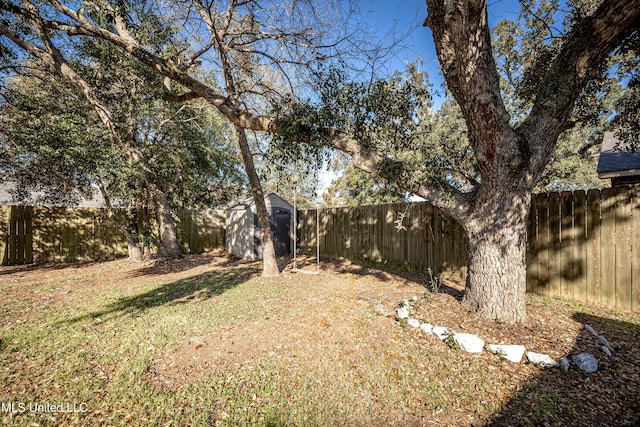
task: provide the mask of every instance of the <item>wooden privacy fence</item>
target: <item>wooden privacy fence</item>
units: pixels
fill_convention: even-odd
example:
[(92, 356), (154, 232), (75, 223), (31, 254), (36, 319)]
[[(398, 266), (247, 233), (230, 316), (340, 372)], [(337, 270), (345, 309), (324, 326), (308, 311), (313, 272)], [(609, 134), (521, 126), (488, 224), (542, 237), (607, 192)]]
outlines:
[(127, 254), (127, 246), (117, 227), (107, 218), (106, 210), (87, 208), (85, 209), (46, 207), (3, 206), (0, 210), (2, 214), (0, 249), (3, 255), (2, 265), (54, 262), (65, 262), (82, 261), (111, 258)]
[[(320, 248), (321, 255), (333, 258), (342, 258), (366, 264), (381, 264), (389, 267), (414, 271), (439, 273), (446, 271), (459, 274), (463, 278), (465, 274), (468, 247), (462, 228), (451, 218), (442, 214), (429, 203), (417, 203), (324, 209), (320, 211), (318, 219)], [(299, 245), (303, 251), (314, 252), (316, 245), (316, 210), (305, 210), (298, 214), (298, 227)]]
[(226, 223), (225, 211), (210, 209), (205, 211), (182, 210), (178, 212), (176, 226), (182, 248), (185, 253), (201, 253), (215, 249), (225, 247)]
[[(527, 290), (544, 295), (564, 297), (583, 302), (599, 304), (624, 310), (640, 312), (640, 188), (626, 188), (538, 194), (533, 196), (528, 226), (527, 267)], [(452, 219), (440, 213), (427, 202), (404, 205), (387, 205), (329, 209), (320, 210), (319, 227), (320, 253), (324, 256), (415, 271), (440, 273), (449, 272), (465, 278), (468, 248), (462, 228)], [(298, 234), (302, 250), (314, 252), (316, 243), (316, 210), (299, 212)]]
[[(2, 206), (0, 210), (0, 253), (2, 257), (2, 265), (54, 262), (68, 262), (98, 260), (126, 256), (127, 246), (124, 237), (115, 223), (109, 219), (106, 210), (93, 208), (77, 208)], [(201, 212), (189, 211), (180, 211), (177, 216), (176, 227), (182, 247), (185, 252), (198, 253), (224, 246), (224, 236), (225, 220), (223, 212), (210, 210)]]
[(528, 228), (527, 269), (527, 287), (529, 291), (551, 296), (559, 296), (583, 302), (599, 304), (628, 311), (640, 312), (640, 187), (569, 192), (537, 194), (533, 196)]

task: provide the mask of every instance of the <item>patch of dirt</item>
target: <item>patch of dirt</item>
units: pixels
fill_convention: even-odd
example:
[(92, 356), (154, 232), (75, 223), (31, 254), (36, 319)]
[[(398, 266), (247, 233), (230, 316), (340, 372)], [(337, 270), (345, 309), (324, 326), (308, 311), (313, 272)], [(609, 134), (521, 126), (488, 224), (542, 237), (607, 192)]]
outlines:
[[(424, 293), (424, 288), (419, 283), (379, 270), (362, 268), (355, 266), (343, 268), (324, 262), (319, 275), (309, 275), (293, 272), (290, 265), (283, 271), (285, 281), (304, 281), (304, 286), (273, 302), (269, 315), (259, 321), (223, 327), (204, 336), (188, 337), (178, 346), (171, 349), (156, 361), (150, 376), (152, 382), (166, 389), (176, 390), (213, 373), (227, 372), (254, 365), (266, 358), (288, 358), (297, 365), (309, 365), (319, 358), (330, 358), (332, 353), (358, 352), (362, 334), (388, 336), (398, 332), (394, 311), (399, 301), (410, 295)], [(279, 279), (266, 279), (265, 286), (276, 286)], [(308, 266), (307, 271), (314, 271), (314, 267)]]

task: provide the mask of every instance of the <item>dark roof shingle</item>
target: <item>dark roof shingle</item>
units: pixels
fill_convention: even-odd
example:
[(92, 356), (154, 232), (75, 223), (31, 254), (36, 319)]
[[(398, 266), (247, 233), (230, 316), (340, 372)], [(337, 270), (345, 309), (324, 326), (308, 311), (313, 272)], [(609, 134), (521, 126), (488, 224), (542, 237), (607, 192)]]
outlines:
[(602, 143), (601, 152), (598, 163), (597, 170), (599, 175), (609, 175), (616, 172), (627, 172), (627, 174), (633, 171), (640, 175), (640, 151), (631, 152), (624, 149), (624, 147), (617, 147), (619, 141), (615, 136), (614, 132), (605, 132)]

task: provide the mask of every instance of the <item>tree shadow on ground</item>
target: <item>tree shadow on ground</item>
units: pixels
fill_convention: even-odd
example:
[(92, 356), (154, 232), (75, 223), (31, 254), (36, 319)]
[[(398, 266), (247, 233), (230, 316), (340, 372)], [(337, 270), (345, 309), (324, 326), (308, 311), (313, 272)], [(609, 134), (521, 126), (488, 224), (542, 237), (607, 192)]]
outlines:
[[(460, 302), (464, 294), (464, 283), (458, 280), (448, 279), (441, 280), (438, 276), (426, 273), (404, 271), (377, 265), (369, 265), (342, 259), (338, 260), (324, 257), (320, 258), (320, 271), (324, 271), (331, 270), (341, 274), (348, 273), (363, 277), (372, 277), (384, 282), (400, 280), (409, 283), (409, 282), (417, 284), (423, 287), (428, 291), (434, 293), (441, 293), (451, 295)], [(315, 271), (316, 267), (316, 261), (315, 257), (305, 256), (298, 257), (297, 264), (298, 268), (311, 272)], [(293, 265), (291, 260), (289, 266)]]
[(571, 351), (566, 357), (571, 361), (571, 356), (584, 352), (589, 352), (597, 358), (599, 365), (598, 371), (594, 373), (584, 373), (572, 362), (568, 372), (563, 373), (558, 369), (546, 369), (527, 382), (517, 394), (504, 405), (499, 413), (487, 425), (494, 426), (640, 426), (640, 360), (640, 325), (618, 320), (603, 318), (582, 312), (573, 315), (575, 321), (592, 326), (599, 335), (604, 336), (614, 349), (612, 356), (606, 356), (602, 349), (599, 339), (585, 328), (582, 329)]
[[(177, 281), (160, 285), (142, 293), (130, 296), (124, 296), (109, 304), (102, 310), (93, 312), (67, 320), (63, 323), (76, 323), (84, 320), (111, 316), (115, 317), (139, 313), (152, 308), (165, 305), (176, 305), (205, 300), (222, 294), (255, 276), (259, 275), (259, 271), (252, 267), (241, 267), (230, 269), (218, 268), (214, 271), (207, 272)], [(229, 261), (230, 265), (234, 263)]]
[(217, 250), (212, 252), (201, 254), (184, 254), (179, 258), (169, 258), (154, 255), (145, 260), (142, 267), (131, 272), (129, 277), (136, 277), (162, 275), (187, 271), (195, 268), (215, 262), (217, 266), (225, 268), (237, 265), (240, 259), (223, 250)]
[(99, 264), (104, 261), (80, 261), (82, 262), (67, 263), (29, 264), (6, 266), (0, 266), (0, 276), (21, 273), (25, 273), (39, 270), (42, 271), (50, 271), (61, 270), (69, 268), (80, 268), (93, 266)]

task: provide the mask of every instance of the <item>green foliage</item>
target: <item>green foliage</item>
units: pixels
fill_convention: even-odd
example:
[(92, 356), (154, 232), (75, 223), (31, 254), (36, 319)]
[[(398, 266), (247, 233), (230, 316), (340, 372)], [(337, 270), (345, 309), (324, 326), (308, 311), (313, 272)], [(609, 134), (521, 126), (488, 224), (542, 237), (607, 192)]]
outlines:
[[(599, 79), (593, 80), (581, 93), (571, 118), (573, 126), (561, 135), (543, 176), (536, 189), (549, 191), (600, 188), (605, 184), (598, 179), (596, 171), (599, 143), (604, 132), (612, 127), (621, 128), (620, 134), (628, 141), (638, 137), (638, 128), (633, 129), (633, 116), (638, 110), (637, 97), (633, 92), (633, 77), (625, 89), (621, 83), (637, 72), (637, 49), (633, 48), (633, 42), (629, 41), (611, 57), (605, 69), (611, 70)], [(501, 88), (506, 107), (511, 115), (511, 123), (516, 126), (527, 116), (547, 66), (563, 42), (562, 37), (573, 24), (591, 14), (601, 2), (592, 0), (575, 0), (567, 2), (564, 9), (557, 0), (546, 0), (539, 2), (528, 0), (522, 2), (522, 9), (517, 21), (503, 20), (493, 28), (493, 45), (495, 58), (501, 78)], [(613, 116), (617, 116), (613, 123), (610, 121)]]
[(255, 140), (256, 150), (264, 155), (254, 157), (265, 193), (273, 191), (286, 199), (289, 203), (293, 203), (295, 192), (296, 206), (300, 209), (308, 209), (316, 206), (321, 174), (325, 171), (324, 165), (329, 161), (332, 154), (328, 148), (317, 145), (290, 144), (280, 138), (267, 137)]
[(602, 188), (606, 182), (598, 178), (596, 170), (599, 152), (599, 146), (602, 136), (598, 129), (588, 125), (578, 125), (573, 129), (562, 134), (559, 138), (551, 160), (548, 165), (544, 174), (537, 186), (537, 191), (559, 191), (598, 188)]
[[(75, 89), (39, 71), (36, 78), (15, 76), (2, 90), (6, 102), (2, 111), (8, 125), (2, 129), (2, 167), (5, 175), (20, 181), (22, 188), (46, 185), (58, 197), (80, 188), (90, 193), (91, 184), (103, 184), (108, 190), (110, 198), (150, 206), (148, 183), (160, 186), (174, 206), (195, 209), (223, 203), (237, 196), (244, 187), (244, 177), (239, 162), (237, 151), (231, 148), (232, 138), (227, 123), (218, 115), (198, 100), (178, 105), (161, 101), (161, 82), (157, 76), (106, 43), (84, 41), (78, 48), (80, 53), (73, 64), (79, 74), (96, 89), (97, 94), (108, 106), (118, 127), (120, 142), (115, 141), (99, 120), (95, 111)], [(132, 160), (127, 147), (139, 150), (142, 159)], [(37, 63), (26, 64), (37, 69)]]
[[(475, 184), (478, 174), (474, 158), (466, 137), (466, 127), (459, 109), (453, 102), (446, 102), (440, 111), (434, 113), (429, 92), (431, 86), (427, 74), (419, 70), (419, 64), (410, 64), (405, 72), (397, 72), (391, 78), (370, 83), (349, 81), (344, 73), (334, 70), (318, 75), (317, 86), (318, 99), (314, 102), (303, 103), (291, 100), (277, 106), (275, 113), (279, 120), (277, 141), (282, 146), (293, 146), (296, 141), (303, 141), (313, 146), (320, 146), (324, 144), (327, 129), (348, 134), (358, 141), (360, 146), (384, 159), (378, 172), (404, 179), (411, 186), (416, 186), (427, 180), (443, 183), (443, 191), (449, 185), (464, 190)], [(366, 178), (362, 174), (347, 170), (348, 175), (333, 189), (336, 194), (343, 187), (347, 197), (352, 197), (356, 194), (379, 193), (379, 198), (367, 196), (359, 197), (348, 204), (373, 201), (402, 199), (407, 196), (375, 177)]]
[(426, 74), (421, 73), (413, 66), (408, 73), (398, 73), (388, 80), (377, 80), (371, 83), (365, 82), (349, 81), (346, 74), (336, 69), (331, 69), (316, 76), (318, 99), (313, 102), (302, 103), (291, 98), (276, 105), (274, 112), (278, 120), (278, 140), (282, 143), (294, 143), (302, 140), (312, 145), (323, 146), (324, 131), (329, 128), (352, 135), (365, 147), (370, 147), (378, 150), (391, 149), (403, 140), (408, 147), (412, 143), (401, 137), (408, 136), (417, 125), (415, 114), (424, 104), (430, 102), (430, 96), (427, 89)]
[(39, 74), (32, 77), (12, 78), (2, 89), (3, 103), (0, 114), (3, 125), (0, 129), (0, 167), (4, 180), (16, 181), (22, 196), (26, 196), (26, 189), (45, 190), (45, 203), (73, 203), (81, 194), (88, 196), (92, 194), (91, 184), (98, 171), (98, 165), (114, 154), (109, 138), (104, 136), (99, 122), (82, 98), (65, 84)]
[(621, 95), (616, 101), (615, 108), (618, 113), (614, 120), (615, 127), (618, 131), (617, 136), (623, 143), (627, 149), (634, 150), (640, 150), (640, 34), (637, 33), (620, 48), (615, 57), (618, 70), (617, 70), (619, 78), (628, 78), (629, 82), (626, 88), (623, 89)]
[[(196, 209), (224, 203), (237, 196), (244, 188), (244, 177), (240, 169), (238, 152), (231, 147), (232, 137), (231, 130), (221, 116), (208, 108), (201, 99), (182, 104), (169, 103), (162, 100), (162, 78), (106, 42), (85, 40), (80, 47), (82, 63), (77, 66), (82, 69), (86, 80), (95, 88), (100, 88), (99, 98), (107, 103), (116, 117), (123, 140), (142, 153), (142, 158), (133, 163), (129, 159), (119, 162), (120, 167), (107, 170), (103, 176), (108, 181), (111, 191), (123, 198), (135, 198), (143, 200), (148, 197), (148, 183), (152, 182), (162, 189), (174, 206)], [(163, 31), (150, 28), (144, 36), (150, 38), (161, 50), (164, 40), (157, 34)]]
[(274, 162), (256, 162), (260, 170), (261, 181), (263, 182), (263, 189), (265, 193), (274, 192), (276, 193), (292, 204), (294, 203), (294, 194), (297, 209), (311, 209), (316, 207), (321, 174), (325, 173), (321, 165), (315, 166), (317, 161), (313, 160), (306, 163), (301, 162), (287, 163), (281, 163), (277, 160)]
[(323, 196), (323, 201), (326, 206), (334, 207), (349, 206), (357, 206), (400, 203), (408, 202), (408, 198), (406, 193), (399, 190), (390, 182), (374, 174), (369, 174), (358, 169), (349, 164), (339, 164), (339, 161), (334, 161), (334, 170), (338, 170), (340, 174), (332, 183)]
[[(274, 137), (268, 152), (275, 164), (295, 164), (298, 175), (306, 176), (317, 173), (318, 165), (329, 163), (331, 152), (324, 147), (326, 129), (351, 134), (365, 147), (381, 154), (388, 151), (409, 158), (408, 151), (414, 149), (416, 140), (411, 136), (418, 126), (416, 114), (423, 106), (430, 104), (429, 85), (426, 74), (420, 73), (416, 65), (411, 65), (406, 73), (398, 73), (388, 80), (378, 80), (373, 83), (350, 81), (345, 72), (333, 68), (316, 74), (317, 100), (304, 103), (290, 98), (276, 104), (273, 112), (278, 119), (279, 133)], [(345, 205), (387, 203), (405, 200), (407, 196), (376, 175), (369, 175), (350, 167), (341, 166), (337, 169), (344, 169), (345, 176), (338, 180), (325, 198), (330, 204)], [(302, 146), (298, 141), (307, 142)]]
[(445, 339), (442, 341), (453, 350), (460, 350), (460, 348), (456, 342), (454, 338), (454, 334), (453, 333), (449, 333)]

